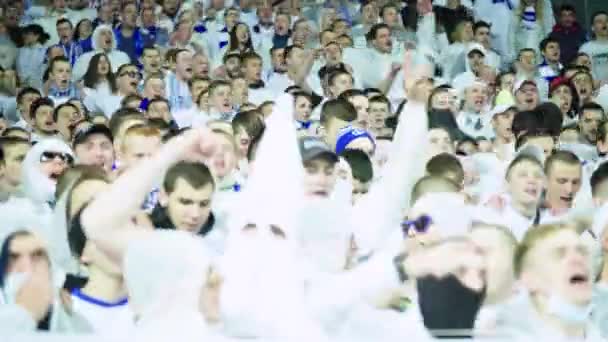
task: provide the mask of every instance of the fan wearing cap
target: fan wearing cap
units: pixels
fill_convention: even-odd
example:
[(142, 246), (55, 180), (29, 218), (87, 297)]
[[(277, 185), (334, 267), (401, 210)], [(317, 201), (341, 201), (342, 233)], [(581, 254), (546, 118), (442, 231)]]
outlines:
[(516, 104), (519, 110), (522, 111), (531, 110), (537, 107), (540, 102), (539, 90), (536, 83), (530, 80), (521, 80), (515, 84), (514, 89)]
[(490, 113), (492, 120), (492, 125), (495, 136), (493, 143), (495, 151), (500, 154), (500, 151), (504, 151), (504, 147), (513, 152), (515, 139), (512, 129), (512, 124), (517, 110), (514, 106), (500, 105), (492, 109)]
[(462, 132), (469, 136), (474, 138), (478, 137), (493, 138), (493, 132), (490, 123), (492, 118), (485, 109), (488, 99), (487, 86), (484, 82), (476, 81), (464, 89), (464, 103), (463, 110), (458, 114), (457, 119), (458, 126)]
[(81, 125), (75, 127), (73, 134), (73, 147), (77, 159), (77, 163), (83, 165), (88, 165), (100, 167), (107, 175), (111, 174), (115, 158), (112, 133), (107, 126), (85, 122)]
[(299, 139), (299, 147), (305, 170), (305, 175), (304, 184), (306, 195), (313, 197), (320, 197), (325, 198), (329, 197), (333, 190), (336, 183), (337, 177), (335, 170), (336, 164), (339, 160), (336, 154), (332, 152), (328, 145), (319, 139), (311, 137), (305, 137)]
[(475, 43), (471, 45), (467, 52), (466, 57), (465, 66), (466, 64), (466, 71), (457, 75), (454, 79), (452, 83), (453, 87), (457, 89), (464, 89), (468, 85), (474, 82), (480, 75), (481, 67), (485, 64), (486, 52), (485, 48), (480, 44)]

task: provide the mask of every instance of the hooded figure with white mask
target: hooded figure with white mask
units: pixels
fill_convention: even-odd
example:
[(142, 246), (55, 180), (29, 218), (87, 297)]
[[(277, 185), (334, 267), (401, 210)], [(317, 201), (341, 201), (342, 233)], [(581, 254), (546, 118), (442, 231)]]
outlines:
[(60, 293), (66, 275), (53, 263), (53, 251), (49, 243), (52, 232), (43, 230), (44, 226), (38, 218), (25, 212), (15, 212), (13, 217), (3, 217), (2, 228), (0, 235), (0, 304), (0, 329), (4, 336), (31, 331), (70, 332), (84, 333), (93, 331), (86, 319), (70, 310), (70, 304), (64, 300)]
[(109, 60), (112, 68), (112, 72), (116, 72), (121, 65), (130, 63), (131, 60), (127, 54), (117, 49), (117, 44), (111, 26), (107, 25), (99, 25), (94, 31), (92, 35), (92, 46), (93, 50), (81, 55), (76, 62), (73, 69), (73, 81), (77, 82), (81, 80), (85, 74), (89, 66), (89, 64), (93, 56), (99, 53), (105, 53)]
[[(57, 139), (46, 139), (39, 142), (30, 149), (26, 155), (22, 165), (22, 180), (20, 192), (20, 196), (14, 196), (0, 206), (0, 216), (3, 220), (24, 214), (36, 216), (40, 223), (34, 229), (52, 232), (53, 207), (55, 202), (55, 190), (57, 179), (73, 162), (74, 158), (73, 153), (67, 144)], [(50, 246), (53, 255), (57, 255), (61, 246), (51, 233), (47, 241), (51, 242)]]

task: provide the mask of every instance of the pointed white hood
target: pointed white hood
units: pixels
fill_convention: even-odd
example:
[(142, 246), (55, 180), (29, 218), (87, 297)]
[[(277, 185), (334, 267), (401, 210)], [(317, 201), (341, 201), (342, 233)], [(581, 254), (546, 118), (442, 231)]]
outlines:
[(64, 153), (74, 156), (73, 152), (65, 142), (55, 138), (49, 138), (40, 141), (29, 150), (22, 164), (22, 185), (23, 194), (37, 204), (53, 202), (54, 200), (56, 183), (43, 173), (40, 168), (40, 160), (42, 153), (50, 151)]
[(92, 47), (94, 51), (101, 50), (98, 40), (100, 39), (100, 33), (105, 30), (110, 32), (112, 37), (112, 50), (115, 50), (117, 47), (116, 39), (115, 39), (111, 25), (107, 25), (103, 24), (105, 25), (100, 25), (96, 27), (92, 35), (92, 40), (91, 38), (92, 46)]

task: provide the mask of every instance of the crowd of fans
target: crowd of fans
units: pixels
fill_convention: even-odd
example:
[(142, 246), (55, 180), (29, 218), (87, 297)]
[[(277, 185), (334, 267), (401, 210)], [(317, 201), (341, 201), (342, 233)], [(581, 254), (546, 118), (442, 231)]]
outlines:
[(48, 4), (29, 0), (0, 0), (0, 336), (25, 336), (39, 332), (136, 340), (237, 341), (242, 339), (328, 341), (398, 341), (458, 337), (542, 338), (547, 341), (598, 341), (608, 337), (608, 61), (608, 11), (594, 13), (587, 28), (578, 23), (575, 7), (566, 3), (555, 9), (549, 0), (335, 0), (303, 3), (298, 0), (50, 0)]

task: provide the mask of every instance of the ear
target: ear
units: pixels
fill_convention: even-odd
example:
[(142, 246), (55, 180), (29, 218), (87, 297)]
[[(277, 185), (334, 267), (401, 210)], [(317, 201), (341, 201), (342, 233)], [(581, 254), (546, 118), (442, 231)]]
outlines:
[(169, 194), (165, 191), (164, 187), (163, 189), (162, 187), (159, 193), (159, 198), (158, 200), (160, 205), (165, 208), (168, 206), (169, 198)]

